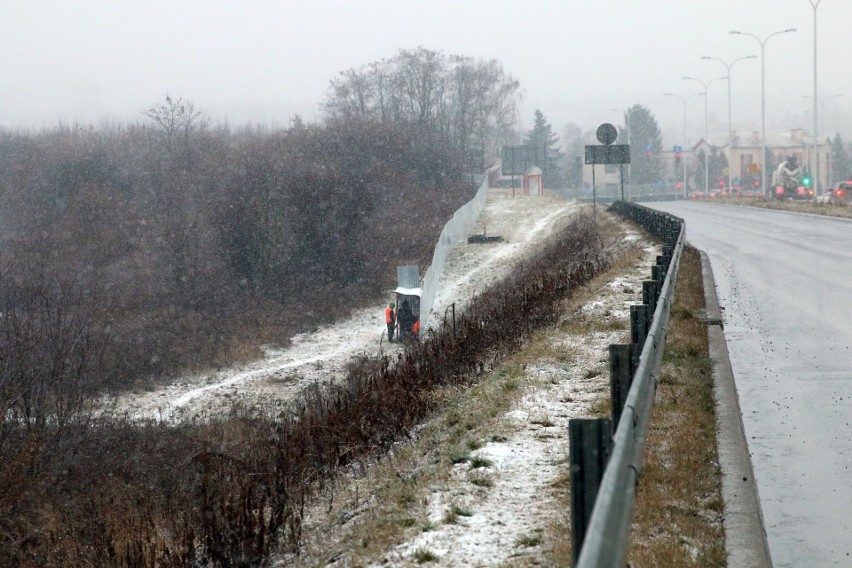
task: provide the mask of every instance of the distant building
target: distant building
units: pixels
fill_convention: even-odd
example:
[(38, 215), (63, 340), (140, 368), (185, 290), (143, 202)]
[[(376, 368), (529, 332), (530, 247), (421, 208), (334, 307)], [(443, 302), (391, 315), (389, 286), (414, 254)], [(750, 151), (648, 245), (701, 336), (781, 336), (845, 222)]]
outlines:
[[(767, 136), (767, 152), (771, 157), (770, 168), (795, 155), (801, 167), (808, 170), (818, 189), (829, 187), (831, 183), (831, 144), (829, 139), (821, 140), (814, 154), (813, 137), (808, 137), (805, 129), (793, 129), (787, 134), (776, 134)], [(710, 147), (716, 146), (726, 157), (728, 164), (728, 177), (732, 186), (753, 185), (761, 180), (763, 164), (762, 155), (762, 147), (759, 132), (755, 131), (747, 135), (734, 134), (730, 139), (716, 144), (711, 143)], [(696, 151), (708, 151), (708, 144), (702, 139), (694, 147)], [(771, 183), (772, 172), (767, 170), (767, 183)], [(715, 180), (710, 179), (711, 187)]]
[[(620, 198), (623, 172), (625, 198), (634, 199), (651, 195), (677, 194), (684, 195), (704, 190), (703, 183), (698, 188), (698, 180), (703, 179), (703, 172), (696, 178), (699, 156), (704, 153), (712, 156), (714, 152), (725, 155), (728, 166), (721, 180), (710, 177), (707, 189), (732, 186), (744, 189), (762, 190), (759, 186), (762, 179), (762, 146), (758, 131), (747, 134), (732, 133), (727, 139), (706, 141), (702, 139), (678, 153), (673, 150), (655, 153), (654, 158), (660, 161), (661, 178), (658, 183), (639, 186), (629, 183), (629, 166), (609, 165), (596, 165), (594, 171), (594, 183), (597, 197), (604, 199)], [(787, 133), (774, 134), (767, 137), (767, 152), (771, 157), (771, 170), (790, 156), (795, 156), (800, 166), (810, 174), (818, 193), (828, 187), (835, 181), (831, 179), (831, 142), (829, 138), (821, 139), (814, 154), (813, 139), (804, 129), (796, 128)], [(592, 165), (583, 165), (583, 188), (576, 192), (578, 197), (591, 198), (593, 179)], [(771, 185), (772, 171), (767, 171), (767, 183)]]
[(541, 169), (535, 166), (532, 166), (526, 170), (523, 176), (522, 184), (524, 193), (527, 194), (533, 193), (538, 195), (543, 194), (544, 187), (543, 182), (543, 174)]

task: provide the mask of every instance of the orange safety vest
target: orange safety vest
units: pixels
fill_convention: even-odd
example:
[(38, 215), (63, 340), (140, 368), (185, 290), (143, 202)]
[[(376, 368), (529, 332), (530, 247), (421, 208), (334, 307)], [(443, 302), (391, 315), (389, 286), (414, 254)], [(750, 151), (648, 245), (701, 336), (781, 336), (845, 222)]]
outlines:
[(393, 323), (394, 321), (393, 308), (389, 307), (385, 309), (386, 319), (386, 323)]

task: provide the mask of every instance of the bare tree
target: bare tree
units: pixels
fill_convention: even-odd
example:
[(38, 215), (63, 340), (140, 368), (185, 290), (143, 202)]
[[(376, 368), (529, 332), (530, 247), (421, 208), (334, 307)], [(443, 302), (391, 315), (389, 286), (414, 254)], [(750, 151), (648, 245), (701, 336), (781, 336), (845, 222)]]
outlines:
[(210, 122), (195, 106), (191, 101), (186, 101), (180, 97), (174, 97), (169, 94), (165, 94), (163, 102), (157, 103), (142, 113), (155, 122), (165, 135), (169, 148), (173, 150), (177, 148), (184, 152), (186, 158), (190, 158), (191, 140), (192, 132), (205, 129)]
[(56, 274), (45, 273), (24, 284), (18, 282), (22, 275), (9, 277), (5, 274), (0, 275), (2, 290), (0, 302), (0, 412), (13, 424), (21, 425), (25, 430), (39, 432), (50, 426), (57, 435), (64, 426), (81, 417), (94, 393), (93, 375), (104, 343), (95, 321), (93, 306), (98, 302), (86, 291)]
[(332, 83), (323, 105), (329, 118), (373, 118), (382, 122), (394, 121), (413, 126), (420, 137), (434, 139), (430, 144), (451, 149), (460, 156), (473, 149), (494, 155), (499, 145), (510, 136), (518, 117), (519, 83), (506, 73), (496, 60), (483, 61), (461, 56), (447, 56), (440, 52), (421, 48), (413, 50), (400, 50), (396, 56), (343, 72)]

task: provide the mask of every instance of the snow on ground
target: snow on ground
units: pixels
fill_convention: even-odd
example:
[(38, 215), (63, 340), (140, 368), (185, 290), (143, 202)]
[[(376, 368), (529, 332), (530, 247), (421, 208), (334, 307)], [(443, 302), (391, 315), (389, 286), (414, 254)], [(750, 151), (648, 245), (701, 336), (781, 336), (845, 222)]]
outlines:
[(445, 311), (453, 302), (458, 307), (492, 283), (506, 276), (516, 261), (528, 255), (550, 235), (566, 224), (571, 212), (575, 211), (577, 206), (548, 192), (544, 196), (530, 195), (513, 195), (510, 189), (491, 189), (486, 207), (473, 230), (474, 234), (485, 233), (489, 236), (501, 236), (504, 242), (484, 244), (461, 244), (454, 249), (445, 264), (429, 325), (436, 326)]
[[(109, 409), (136, 419), (158, 419), (171, 421), (207, 417), (226, 412), (237, 402), (249, 404), (283, 405), (314, 380), (334, 380), (344, 377), (347, 363), (360, 354), (376, 354), (383, 350), (398, 350), (398, 346), (381, 342), (385, 328), (383, 311), (384, 305), (355, 310), (346, 319), (311, 332), (293, 336), (291, 345), (285, 349), (267, 348), (265, 358), (252, 363), (210, 373), (178, 378), (170, 385), (147, 392), (127, 394), (108, 404)], [(434, 325), (453, 302), (459, 310), (475, 294), (507, 274), (514, 263), (530, 254), (555, 230), (564, 225), (579, 206), (548, 191), (543, 195), (513, 195), (510, 189), (490, 189), (486, 206), (473, 232), (503, 237), (503, 242), (476, 244), (460, 243), (451, 254), (445, 264), (429, 325)]]
[[(553, 338), (573, 357), (570, 365), (545, 360), (528, 366), (525, 373), (538, 387), (529, 389), (521, 401), (505, 418), (513, 434), (502, 441), (492, 441), (471, 454), (491, 461), (490, 467), (472, 470), (467, 463), (454, 466), (449, 482), (433, 488), (427, 505), (433, 528), (426, 532), (412, 532), (411, 538), (375, 560), (385, 565), (416, 565), (416, 553), (426, 549), (438, 557), (432, 565), (449, 566), (513, 565), (523, 559), (535, 563), (542, 550), (536, 540), (556, 518), (564, 518), (563, 502), (553, 488), (567, 476), (567, 420), (587, 413), (592, 400), (606, 388), (607, 345), (625, 340), (623, 331), (583, 336), (560, 335)], [(148, 393), (126, 395), (113, 403), (113, 409), (133, 417), (177, 420), (211, 416), (227, 411), (236, 402), (287, 401), (309, 382), (344, 377), (346, 364), (358, 354), (373, 354), (401, 347), (381, 342), (384, 331), (383, 305), (356, 310), (343, 321), (292, 338), (292, 345), (285, 349), (268, 349), (263, 360), (209, 374), (181, 378), (168, 386)], [(580, 207), (553, 194), (512, 196), (510, 190), (491, 189), (486, 208), (473, 232), (503, 237), (503, 241), (480, 244), (459, 243), (447, 259), (429, 325), (433, 325), (452, 303), (459, 309), (476, 294), (509, 273), (511, 266), (531, 254)], [(641, 298), (641, 285), (657, 252), (648, 246), (647, 260), (604, 285), (596, 299), (580, 309), (583, 313), (602, 318), (629, 319), (629, 306)], [(460, 517), (457, 523), (443, 522), (447, 509), (454, 504), (469, 509), (471, 516)], [(486, 475), (494, 482), (489, 488), (471, 484), (471, 475)], [(641, 240), (636, 234), (629, 234), (624, 242)]]
[[(540, 563), (541, 543), (549, 526), (565, 522), (564, 496), (560, 497), (553, 487), (563, 486), (568, 475), (568, 423), (570, 419), (588, 415), (591, 403), (608, 389), (607, 359), (609, 344), (627, 341), (627, 331), (593, 333), (582, 337), (556, 332), (549, 338), (571, 355), (571, 365), (545, 360), (526, 368), (526, 377), (539, 386), (530, 389), (518, 405), (504, 417), (512, 426), (512, 432), (506, 441), (490, 442), (470, 455), (488, 459), (493, 465), (484, 469), (471, 469), (467, 463), (454, 466), (450, 482), (434, 489), (429, 499), (429, 514), (433, 529), (415, 534), (407, 541), (385, 554), (379, 564), (398, 566), (417, 566), (417, 554), (427, 550), (438, 558), (429, 565), (445, 567), (532, 565)], [(645, 246), (645, 257), (641, 263), (603, 286), (595, 300), (581, 307), (581, 312), (601, 320), (618, 320), (629, 330), (629, 306), (640, 302), (642, 285), (658, 253), (654, 247)], [(442, 521), (451, 505), (460, 506), (473, 513), (450, 524)], [(488, 475), (494, 484), (484, 489), (471, 483), (470, 476)]]

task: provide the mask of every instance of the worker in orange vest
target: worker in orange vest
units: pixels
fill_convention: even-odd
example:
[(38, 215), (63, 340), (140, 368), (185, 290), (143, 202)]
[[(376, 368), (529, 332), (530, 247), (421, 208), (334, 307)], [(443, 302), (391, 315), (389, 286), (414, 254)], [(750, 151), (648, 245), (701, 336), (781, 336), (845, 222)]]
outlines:
[(395, 303), (390, 303), (388, 308), (385, 309), (386, 322), (387, 326), (388, 334), (388, 341), (393, 344), (394, 341), (394, 332), (396, 325)]

